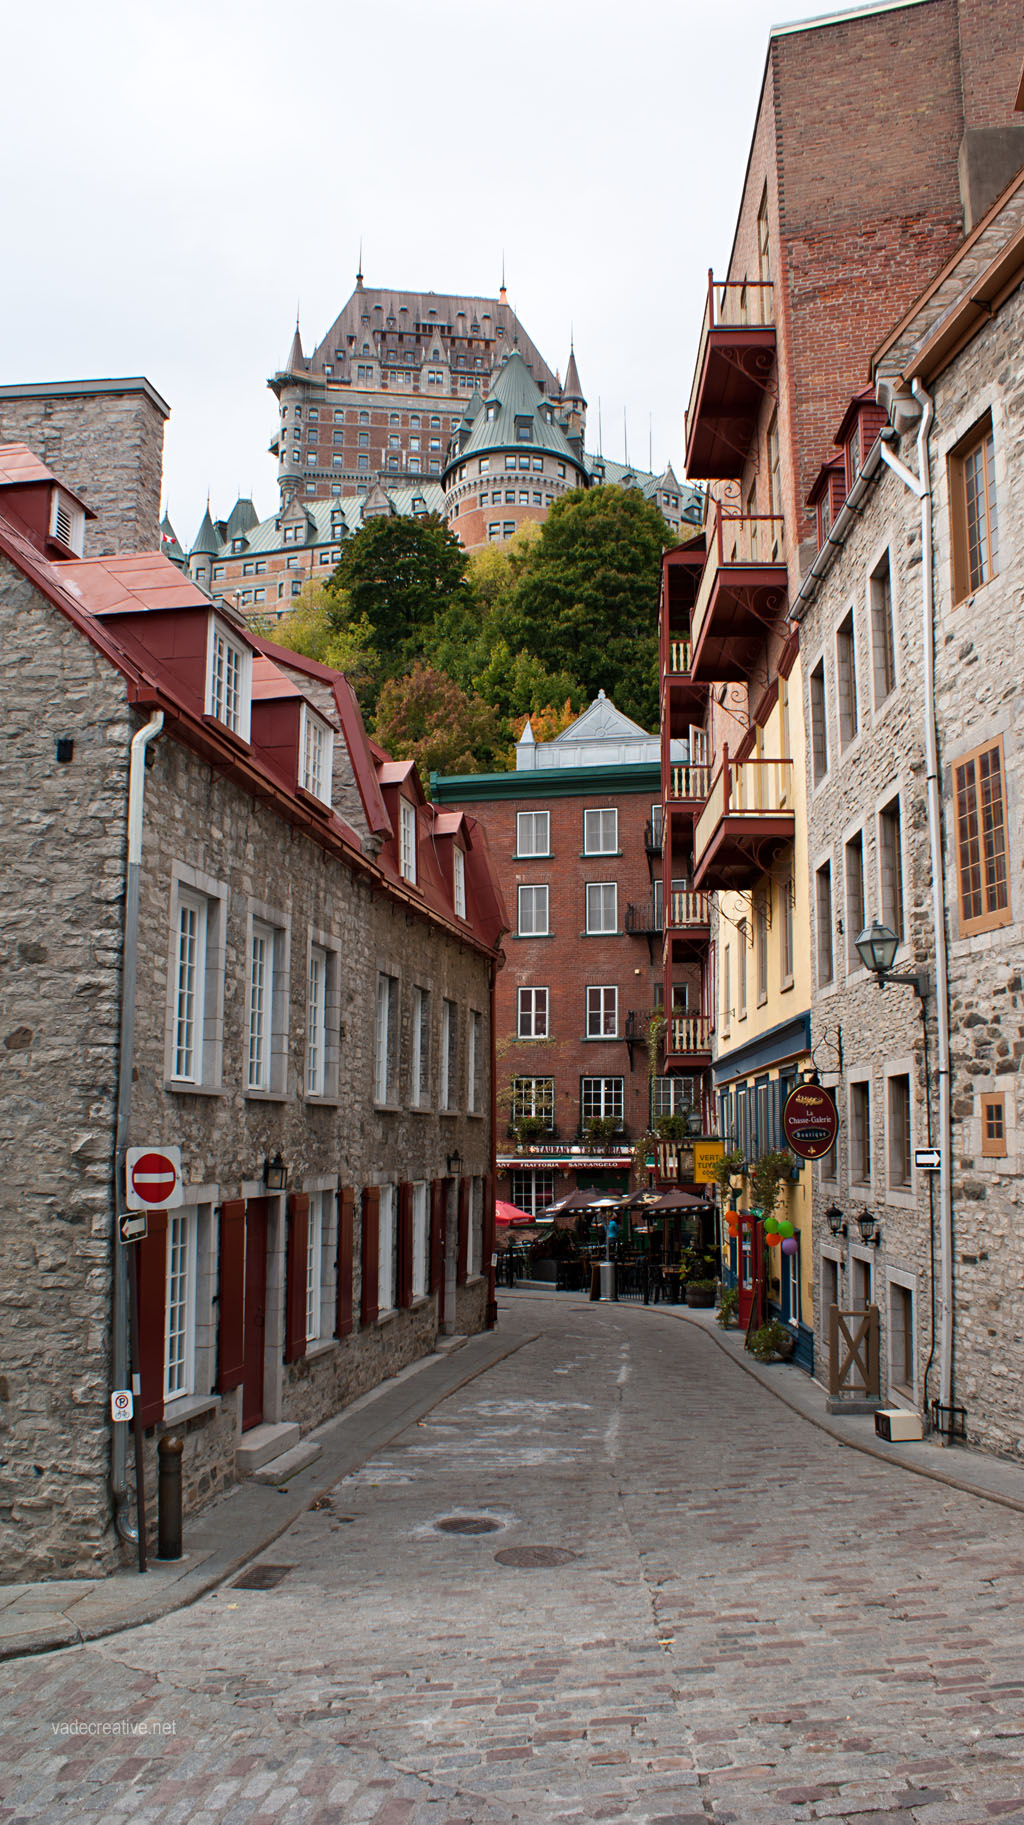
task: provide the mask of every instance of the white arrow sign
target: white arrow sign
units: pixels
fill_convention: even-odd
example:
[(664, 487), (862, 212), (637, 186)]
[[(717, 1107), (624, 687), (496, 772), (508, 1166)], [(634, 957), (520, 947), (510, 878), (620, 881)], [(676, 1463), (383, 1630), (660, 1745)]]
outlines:
[(941, 1150), (937, 1148), (920, 1148), (915, 1150), (915, 1169), (926, 1170), (936, 1171), (941, 1170)]

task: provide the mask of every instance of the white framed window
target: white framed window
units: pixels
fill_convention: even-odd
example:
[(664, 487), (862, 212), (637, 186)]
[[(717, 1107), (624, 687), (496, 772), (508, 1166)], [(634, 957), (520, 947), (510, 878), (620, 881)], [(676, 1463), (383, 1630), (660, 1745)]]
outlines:
[(700, 1080), (680, 1075), (654, 1076), (651, 1081), (651, 1109), (653, 1118), (663, 1115), (686, 1115), (695, 1117), (699, 1125), (700, 1095)]
[(584, 853), (588, 855), (597, 854), (613, 854), (618, 852), (618, 811), (614, 808), (584, 810)]
[(424, 1297), (427, 1289), (428, 1269), (428, 1186), (425, 1180), (413, 1183), (412, 1208), (412, 1294), (414, 1298)]
[(535, 1215), (545, 1210), (554, 1200), (554, 1173), (550, 1170), (513, 1168), (511, 1175), (512, 1202), (521, 1210), (530, 1215)]
[(591, 934), (608, 934), (617, 932), (617, 885), (613, 883), (586, 883), (586, 933)]
[(546, 885), (520, 885), (518, 889), (518, 935), (523, 936), (549, 935), (549, 889)]
[(390, 1311), (395, 1305), (395, 1263), (396, 1241), (395, 1208), (395, 1187), (391, 1183), (380, 1186), (378, 1241), (378, 1312)]
[(327, 1086), (328, 1030), (327, 1026), (329, 953), (323, 945), (311, 943), (308, 956), (307, 1001), (306, 1097), (323, 1097)]
[(441, 1044), (441, 1108), (450, 1111), (457, 1107), (457, 1061), (458, 1009), (455, 1003), (446, 999), (442, 1003)]
[(250, 732), (251, 700), (252, 650), (232, 635), (216, 616), (210, 616), (207, 665), (206, 712), (244, 740), (248, 740)]
[(185, 864), (173, 863), (167, 983), (167, 1024), (165, 1054), (165, 1071), (168, 1087), (214, 1089), (220, 1085), (222, 1069), (224, 972), (225, 887)]
[(307, 1343), (321, 1336), (324, 1238), (324, 1201), (332, 1194), (315, 1192), (310, 1194), (307, 1222), (306, 1292), (305, 1305), (305, 1334)]
[(614, 986), (588, 986), (586, 990), (586, 1034), (587, 1038), (616, 1037), (618, 1030), (618, 988)]
[(430, 1095), (429, 1050), (430, 1046), (430, 991), (420, 987), (414, 987), (412, 1005), (412, 1026), (410, 1052), (410, 1103), (415, 1108), (429, 1107)]
[(512, 1084), (511, 1115), (513, 1124), (525, 1118), (540, 1118), (550, 1127), (554, 1125), (555, 1085), (553, 1077), (533, 1076), (513, 1077)]
[(482, 1250), (483, 1202), (484, 1189), (483, 1180), (475, 1175), (471, 1181), (469, 1203), (467, 1245), (467, 1278), (474, 1278), (481, 1273)]
[(182, 889), (178, 901), (172, 1078), (177, 1082), (201, 1082), (202, 1072), (205, 1022), (206, 953), (209, 903), (205, 897)]
[(517, 995), (518, 1010), (517, 1023), (517, 1037), (543, 1039), (548, 1037), (548, 1018), (549, 992), (547, 987), (518, 988)]
[(479, 1113), (482, 1106), (479, 1080), (482, 1064), (482, 1017), (478, 1011), (470, 1010), (467, 1033), (467, 1112), (472, 1113)]
[(194, 1207), (182, 1206), (168, 1213), (166, 1250), (164, 1384), (164, 1400), (171, 1401), (195, 1393), (195, 1331), (198, 1210)]
[(465, 852), (457, 845), (453, 849), (453, 897), (454, 909), (456, 916), (465, 919), (466, 911)]
[(334, 730), (306, 704), (302, 704), (300, 748), (301, 755), (300, 786), (327, 806), (332, 802), (332, 770)]
[(391, 1099), (395, 1066), (398, 1005), (398, 984), (396, 978), (379, 971), (377, 978), (375, 1020), (375, 1102), (386, 1105)]
[(614, 1118), (619, 1124), (622, 1120), (624, 1104), (623, 1089), (624, 1081), (622, 1077), (583, 1077), (581, 1081), (581, 1117), (584, 1124), (591, 1118)]
[(284, 932), (259, 918), (253, 918), (250, 935), (248, 1001), (248, 1047), (246, 1084), (248, 1091), (269, 1092), (282, 1089), (286, 1021), (283, 1008), (284, 986), (282, 982)]
[(400, 871), (404, 879), (413, 884), (417, 883), (417, 823), (415, 806), (403, 798), (400, 803)]

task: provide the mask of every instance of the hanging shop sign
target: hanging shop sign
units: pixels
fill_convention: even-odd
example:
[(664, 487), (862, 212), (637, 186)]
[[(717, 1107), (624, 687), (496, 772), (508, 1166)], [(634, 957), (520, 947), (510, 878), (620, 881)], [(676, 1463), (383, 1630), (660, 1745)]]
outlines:
[(786, 1144), (797, 1157), (806, 1160), (817, 1160), (825, 1156), (835, 1144), (838, 1131), (838, 1113), (832, 1097), (818, 1084), (801, 1084), (791, 1091), (783, 1107), (782, 1123)]

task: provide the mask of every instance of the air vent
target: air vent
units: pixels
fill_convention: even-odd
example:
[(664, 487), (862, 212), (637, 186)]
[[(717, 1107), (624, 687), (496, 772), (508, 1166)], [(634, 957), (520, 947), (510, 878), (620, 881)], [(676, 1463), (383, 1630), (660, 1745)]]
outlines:
[(84, 543), (84, 512), (60, 489), (54, 488), (50, 526), (50, 537), (78, 556), (82, 555)]

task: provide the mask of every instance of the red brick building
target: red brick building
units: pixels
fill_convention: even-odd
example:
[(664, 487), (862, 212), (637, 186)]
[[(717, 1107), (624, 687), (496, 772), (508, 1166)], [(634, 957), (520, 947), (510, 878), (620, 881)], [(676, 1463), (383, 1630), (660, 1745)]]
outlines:
[[(602, 695), (553, 742), (537, 745), (526, 726), (513, 773), (431, 778), (435, 803), (455, 805), (481, 823), (502, 884), (513, 927), (504, 940), (506, 963), (496, 987), (499, 1195), (534, 1213), (573, 1188), (623, 1190), (629, 1188), (633, 1144), (650, 1129), (652, 1117), (700, 1106), (700, 1071), (710, 1063), (710, 1052), (693, 1059), (693, 1075), (666, 1078), (660, 1069), (660, 1016), (663, 1012), (660, 777), (658, 742), (623, 715)], [(682, 965), (672, 984), (673, 1003), (680, 1013), (699, 1007), (700, 969)], [(648, 1040), (652, 1016), (656, 1017), (654, 1073)]]

